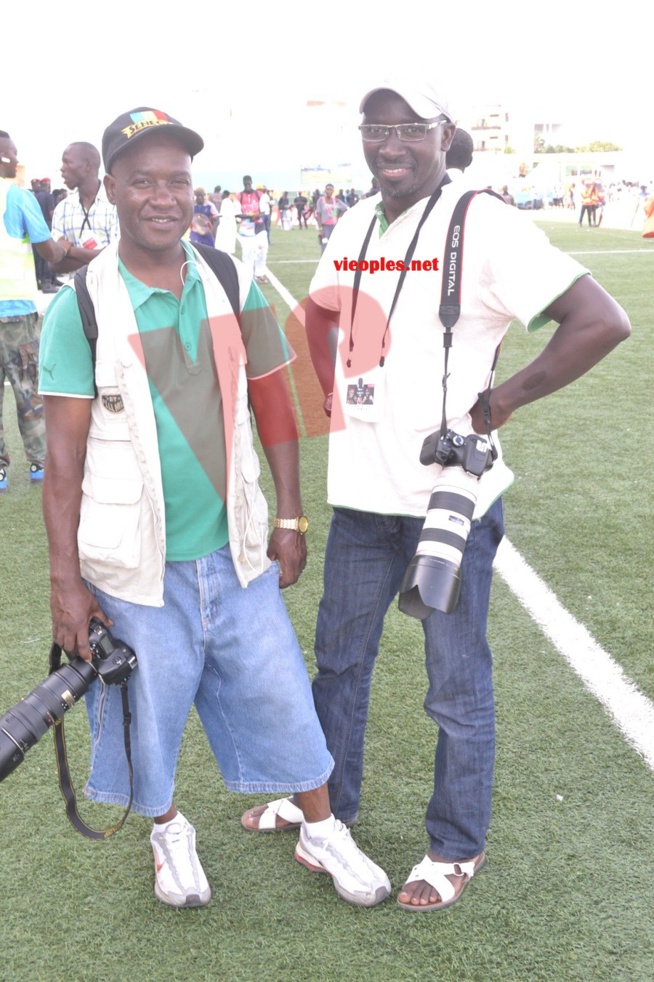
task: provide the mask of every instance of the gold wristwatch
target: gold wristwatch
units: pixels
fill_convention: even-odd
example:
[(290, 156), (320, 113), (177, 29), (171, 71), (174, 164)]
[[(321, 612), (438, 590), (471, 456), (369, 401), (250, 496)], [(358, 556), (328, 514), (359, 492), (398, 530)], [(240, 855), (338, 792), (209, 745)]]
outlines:
[(309, 526), (309, 523), (307, 517), (302, 515), (296, 518), (290, 519), (275, 518), (274, 523), (274, 527), (283, 529), (294, 530), (301, 534), (305, 534)]

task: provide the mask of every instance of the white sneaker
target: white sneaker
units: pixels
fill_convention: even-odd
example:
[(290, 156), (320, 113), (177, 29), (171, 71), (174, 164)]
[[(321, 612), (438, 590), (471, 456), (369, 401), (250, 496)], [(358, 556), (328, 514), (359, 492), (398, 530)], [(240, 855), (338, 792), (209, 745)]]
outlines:
[(385, 900), (390, 895), (391, 885), (385, 872), (371, 861), (359, 848), (352, 837), (350, 830), (336, 819), (334, 831), (324, 838), (308, 838), (303, 824), (300, 833), (300, 838), (295, 850), (295, 858), (312, 871), (329, 873), (339, 896), (351, 903), (359, 906), (372, 907)]
[(176, 907), (199, 907), (207, 904), (211, 898), (211, 890), (196, 852), (195, 839), (195, 828), (179, 813), (166, 826), (162, 832), (155, 823), (150, 838), (154, 854), (156, 878), (154, 888), (155, 896), (164, 903)]

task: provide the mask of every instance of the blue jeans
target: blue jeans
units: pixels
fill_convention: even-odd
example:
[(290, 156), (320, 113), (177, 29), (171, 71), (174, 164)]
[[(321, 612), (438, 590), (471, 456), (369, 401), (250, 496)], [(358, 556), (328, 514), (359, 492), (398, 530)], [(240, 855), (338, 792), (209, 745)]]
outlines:
[[(485, 639), (493, 560), (503, 534), (502, 504), (498, 500), (480, 521), (474, 522), (464, 551), (461, 594), (455, 611), (449, 615), (436, 611), (423, 621), (429, 687), (423, 708), (439, 727), (435, 765), (434, 791), (427, 808), (426, 827), (434, 851), (452, 862), (477, 856), (484, 848), (490, 817), (494, 759), (494, 708), (491, 652)], [(335, 765), (329, 784), (333, 813), (344, 822), (352, 822), (358, 815), (363, 766), (364, 739), (372, 674), (387, 610), (398, 593), (406, 568), (416, 549), (423, 523), (422, 519), (366, 513), (335, 508), (325, 556), (324, 593), (320, 604), (316, 632), (317, 675), (313, 683), (314, 701)]]
[[(325, 783), (333, 765), (315, 712), (307, 670), (279, 589), (279, 566), (275, 563), (245, 589), (238, 583), (228, 545), (199, 560), (166, 563), (163, 607), (143, 606), (115, 598), (93, 587), (104, 612), (113, 619), (112, 633), (134, 648), (139, 663), (129, 681), (135, 812), (156, 817), (164, 814), (172, 803), (175, 768), (186, 719), (194, 702), (229, 791), (272, 794), (312, 790)], [(122, 731), (122, 711), (119, 687), (94, 683), (87, 694), (87, 709), (92, 731), (92, 769), (85, 793), (93, 800), (127, 805), (129, 788)]]

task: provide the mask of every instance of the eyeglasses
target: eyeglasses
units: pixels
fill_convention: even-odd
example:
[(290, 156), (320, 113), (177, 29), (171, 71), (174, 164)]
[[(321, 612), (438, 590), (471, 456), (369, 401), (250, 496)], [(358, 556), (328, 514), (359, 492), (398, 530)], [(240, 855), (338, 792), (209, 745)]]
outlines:
[(381, 143), (387, 140), (393, 129), (401, 142), (420, 142), (426, 138), (428, 131), (441, 124), (450, 120), (442, 116), (430, 122), (420, 122), (392, 125), (370, 124), (361, 124), (359, 128), (364, 142), (375, 143)]

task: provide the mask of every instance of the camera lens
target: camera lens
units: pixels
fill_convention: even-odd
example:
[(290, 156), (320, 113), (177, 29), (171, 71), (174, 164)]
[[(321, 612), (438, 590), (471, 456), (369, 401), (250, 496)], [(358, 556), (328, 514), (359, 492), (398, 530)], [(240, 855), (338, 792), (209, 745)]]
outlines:
[(22, 700), (0, 718), (0, 782), (22, 761), (24, 755), (44, 734), (51, 725), (62, 717), (67, 710), (84, 695), (97, 673), (92, 664), (77, 657), (54, 672)]
[(447, 467), (433, 488), (425, 521), (415, 555), (408, 566), (400, 591), (399, 607), (402, 612), (419, 619), (426, 619), (435, 609), (450, 614), (456, 606), (460, 590), (460, 569), (477, 497), (477, 478), (458, 467)]

